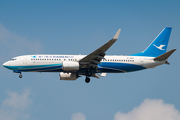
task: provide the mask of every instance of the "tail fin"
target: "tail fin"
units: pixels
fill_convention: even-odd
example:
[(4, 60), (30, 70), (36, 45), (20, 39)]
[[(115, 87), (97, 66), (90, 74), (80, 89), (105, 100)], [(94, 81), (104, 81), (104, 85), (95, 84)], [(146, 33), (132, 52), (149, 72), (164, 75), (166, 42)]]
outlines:
[(154, 40), (143, 52), (131, 55), (132, 56), (143, 56), (156, 57), (161, 55), (165, 53), (166, 53), (167, 48), (169, 40), (169, 39), (171, 32), (172, 28), (171, 27), (168, 27), (164, 28), (161, 32)]

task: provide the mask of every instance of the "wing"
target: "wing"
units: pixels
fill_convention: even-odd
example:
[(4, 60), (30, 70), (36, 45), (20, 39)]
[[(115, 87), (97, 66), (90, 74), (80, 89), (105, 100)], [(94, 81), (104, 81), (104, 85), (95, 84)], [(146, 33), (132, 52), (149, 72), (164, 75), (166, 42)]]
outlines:
[(93, 52), (81, 59), (79, 62), (80, 63), (82, 68), (85, 67), (92, 67), (97, 68), (97, 64), (100, 64), (100, 62), (103, 58), (104, 60), (105, 53), (116, 41), (118, 38), (121, 30), (120, 28), (111, 40), (110, 40), (105, 44)]

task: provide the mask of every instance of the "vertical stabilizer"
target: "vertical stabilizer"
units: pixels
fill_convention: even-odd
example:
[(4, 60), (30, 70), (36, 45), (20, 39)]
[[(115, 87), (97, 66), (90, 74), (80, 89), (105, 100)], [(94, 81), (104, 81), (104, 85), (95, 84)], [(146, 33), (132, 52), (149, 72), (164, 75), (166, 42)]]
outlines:
[(171, 27), (167, 27), (165, 28), (161, 31), (161, 32), (154, 40), (143, 52), (131, 55), (132, 56), (143, 56), (156, 57), (165, 53), (166, 53), (167, 48), (169, 40), (169, 39), (171, 32), (172, 28)]

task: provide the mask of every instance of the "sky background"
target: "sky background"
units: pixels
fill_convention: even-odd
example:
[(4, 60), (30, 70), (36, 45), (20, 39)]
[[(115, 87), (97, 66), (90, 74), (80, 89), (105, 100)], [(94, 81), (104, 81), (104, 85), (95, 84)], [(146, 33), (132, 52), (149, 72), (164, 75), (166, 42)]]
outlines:
[(3, 67), (0, 67), (0, 119), (7, 120), (47, 120), (51, 119), (56, 120), (144, 120), (180, 120), (180, 81), (179, 72), (180, 62), (179, 64), (180, 54), (179, 50), (180, 42), (180, 11), (180, 0), (155, 0), (147, 1), (141, 0), (131, 1), (119, 0), (117, 1), (113, 0), (109, 1), (105, 0), (78, 1), (36, 0), (20, 0), (16, 1), (4, 0), (0, 0), (0, 61), (1, 65), (12, 57), (29, 54), (81, 54), (85, 55), (90, 53), (98, 48), (112, 38), (119, 28), (122, 28), (118, 41), (105, 53), (109, 55), (129, 55), (143, 51), (153, 40), (160, 32), (164, 27), (172, 27), (168, 50), (177, 49), (169, 59), (170, 65), (162, 65), (155, 68), (130, 73), (118, 74), (109, 74), (105, 77), (100, 79), (92, 78), (90, 83), (86, 84), (83, 76), (74, 81), (63, 81), (59, 80), (59, 73), (23, 73), (23, 78), (19, 79), (19, 75)]

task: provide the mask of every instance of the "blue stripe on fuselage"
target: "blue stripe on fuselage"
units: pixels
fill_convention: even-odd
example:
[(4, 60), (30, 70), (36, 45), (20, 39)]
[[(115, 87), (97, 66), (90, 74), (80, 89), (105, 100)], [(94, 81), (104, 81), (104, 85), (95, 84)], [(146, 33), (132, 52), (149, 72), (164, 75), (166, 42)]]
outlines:
[(128, 63), (124, 63), (110, 62), (102, 62), (101, 65), (99, 63), (98, 67), (99, 65), (99, 70), (101, 70), (103, 72), (109, 72), (107, 71), (111, 72), (109, 71), (116, 72), (114, 71), (119, 72), (129, 72), (141, 70), (146, 69), (145, 67), (133, 64)]
[(44, 70), (42, 71), (51, 70), (58, 69), (62, 69), (62, 63), (58, 63), (60, 64), (54, 64), (42, 65), (38, 65), (24, 66), (4, 66), (7, 68), (13, 70), (28, 71), (37, 71)]

